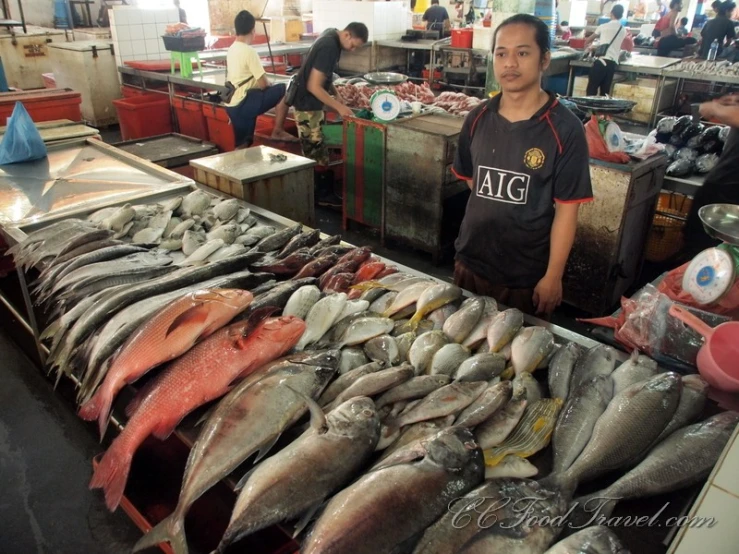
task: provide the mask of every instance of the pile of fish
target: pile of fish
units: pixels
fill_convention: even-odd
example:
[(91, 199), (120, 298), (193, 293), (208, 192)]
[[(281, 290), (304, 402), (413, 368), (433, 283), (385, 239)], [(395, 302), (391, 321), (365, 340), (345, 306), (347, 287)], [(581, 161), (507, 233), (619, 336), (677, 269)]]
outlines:
[(739, 62), (733, 63), (727, 60), (717, 61), (695, 60), (684, 60), (675, 65), (669, 67), (669, 71), (680, 72), (685, 72), (693, 74), (699, 74), (736, 77), (739, 76)]
[[(700, 422), (708, 389), (700, 377), (661, 372), (654, 361), (637, 354), (619, 366), (613, 349), (600, 345), (587, 350), (575, 344), (559, 345), (547, 328), (524, 325), (524, 315), (516, 309), (500, 310), (493, 298), (467, 297), (454, 285), (402, 272), (374, 257), (368, 249), (351, 247), (298, 226), (268, 233), (226, 258), (181, 264), (162, 246), (166, 232), (144, 245), (133, 245), (114, 237), (130, 224), (112, 212), (104, 218), (95, 213), (89, 221), (65, 220), (32, 234), (13, 250), (17, 263), (41, 268), (36, 295), (52, 321), (44, 334), (52, 346), (48, 365), (79, 380), (80, 417), (97, 421), (103, 436), (117, 394), (127, 384), (147, 376), (126, 411), (129, 421), (102, 458), (89, 485), (103, 489), (109, 509), (115, 509), (123, 496), (132, 458), (146, 437), (167, 438), (186, 415), (215, 400), (188, 459), (177, 508), (137, 543), (136, 551), (167, 541), (177, 553), (188, 552), (184, 521), (191, 505), (210, 488), (249, 460), (252, 469), (239, 480), (239, 495), (218, 553), (247, 535), (279, 522), (296, 522), (296, 534), (308, 529), (301, 552), (313, 554), (415, 552), (420, 553), (544, 552), (571, 553), (595, 544), (603, 552), (626, 552), (616, 537), (605, 528), (586, 529), (554, 545), (562, 528), (549, 525), (508, 528), (505, 523), (518, 518), (514, 503), (495, 503), (501, 499), (539, 498), (531, 516), (558, 517), (593, 497), (577, 498), (578, 485), (616, 470), (619, 477), (601, 496), (637, 498), (671, 491), (706, 478), (739, 419), (731, 411)], [(163, 214), (199, 224), (227, 202), (199, 201), (195, 193), (177, 202), (133, 208), (153, 219)], [(538, 468), (529, 459), (552, 443), (553, 472), (537, 483)], [(243, 208), (216, 215), (210, 230), (224, 228)], [(498, 524), (483, 527), (475, 520), (488, 502)], [(250, 230), (267, 227), (255, 221)]]

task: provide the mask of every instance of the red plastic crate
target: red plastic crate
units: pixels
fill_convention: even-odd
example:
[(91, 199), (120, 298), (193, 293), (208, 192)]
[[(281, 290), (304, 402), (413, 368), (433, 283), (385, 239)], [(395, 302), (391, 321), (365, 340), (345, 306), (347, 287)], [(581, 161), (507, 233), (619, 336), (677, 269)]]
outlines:
[(277, 62), (274, 63), (274, 72), (272, 62), (267, 58), (262, 58), (262, 65), (265, 71), (271, 73), (282, 75), (286, 75), (287, 71), (287, 66), (285, 63)]
[(216, 144), (222, 152), (234, 151), (235, 147), (235, 135), (228, 114), (223, 106), (212, 104), (202, 104), (203, 113), (206, 119), (209, 137), (209, 141)]
[(208, 128), (205, 116), (201, 107), (201, 103), (182, 98), (176, 97), (172, 100), (179, 127), (180, 134), (208, 141), (209, 137)]
[(123, 141), (171, 133), (172, 127), (169, 100), (166, 96), (158, 94), (150, 94), (115, 100), (112, 101), (117, 111), (122, 139)]
[(81, 121), (82, 117), (80, 108), (81, 100), (81, 94), (70, 89), (40, 89), (38, 90), (0, 93), (0, 125), (5, 125), (8, 117), (11, 115), (17, 101), (23, 104), (33, 121), (39, 122), (63, 119), (68, 119), (72, 121)]

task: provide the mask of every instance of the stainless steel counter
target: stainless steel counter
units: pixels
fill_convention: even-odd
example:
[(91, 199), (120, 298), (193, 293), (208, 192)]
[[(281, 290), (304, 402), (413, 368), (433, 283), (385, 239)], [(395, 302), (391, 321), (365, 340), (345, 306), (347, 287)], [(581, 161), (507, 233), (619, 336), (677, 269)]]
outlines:
[[(279, 56), (301, 54), (307, 53), (313, 45), (313, 41), (300, 41), (302, 42), (282, 43), (270, 43), (272, 56)], [(227, 49), (216, 49), (198, 53), (200, 61), (204, 63), (226, 61)], [(252, 45), (260, 57), (266, 57), (270, 54), (269, 49), (266, 44)]]

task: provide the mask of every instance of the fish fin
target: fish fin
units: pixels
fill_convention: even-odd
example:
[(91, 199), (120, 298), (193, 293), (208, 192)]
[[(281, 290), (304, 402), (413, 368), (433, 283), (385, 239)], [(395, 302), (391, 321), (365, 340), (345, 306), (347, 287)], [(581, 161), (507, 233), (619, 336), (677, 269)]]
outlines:
[(310, 426), (317, 434), (323, 434), (327, 432), (328, 428), (326, 417), (322, 409), (315, 400), (302, 393), (297, 391), (288, 385), (284, 386), (296, 395), (302, 399), (310, 412)]
[(256, 464), (260, 462), (270, 451), (274, 446), (280, 438), (281, 434), (277, 434), (276, 436), (263, 446), (260, 449), (258, 454), (253, 463)]
[(206, 422), (215, 411), (217, 404), (215, 404), (205, 411), (201, 416), (196, 422), (193, 426), (199, 426)]
[(175, 421), (160, 421), (158, 425), (153, 429), (152, 434), (155, 438), (163, 441), (167, 439), (179, 424), (180, 420)]
[(426, 316), (425, 312), (421, 310), (417, 310), (411, 318), (407, 323), (411, 331), (416, 332), (421, 320)]
[(184, 527), (184, 517), (175, 512), (163, 520), (142, 537), (134, 546), (132, 551), (137, 552), (166, 542), (170, 544), (175, 554), (188, 554), (188, 549)]
[(244, 487), (248, 480), (251, 476), (258, 466), (254, 465), (236, 484), (233, 491), (240, 491)]
[(171, 334), (181, 327), (189, 325), (201, 325), (207, 320), (209, 313), (208, 307), (204, 304), (200, 303), (183, 312), (175, 318), (166, 332), (165, 339)]
[(102, 409), (102, 391), (98, 390), (93, 397), (81, 406), (78, 412), (78, 416), (85, 421), (93, 421), (99, 417)]
[(384, 288), (384, 285), (375, 280), (369, 280), (371, 281), (366, 281), (351, 286), (350, 289), (363, 291), (363, 292), (374, 289), (379, 288)]
[(103, 456), (94, 473), (89, 486), (90, 489), (103, 488), (105, 493), (105, 498), (106, 504), (110, 511), (115, 511), (122, 499), (130, 469), (132, 454), (120, 440), (120, 435), (118, 440), (113, 443)]
[(511, 380), (514, 376), (515, 378), (515, 372), (512, 366), (508, 366), (500, 375), (501, 380)]
[(507, 448), (494, 448), (496, 447), (483, 451), (484, 456), (484, 460), (485, 466), (490, 467), (494, 467), (498, 465), (506, 456), (509, 453)]
[(426, 456), (427, 452), (423, 442), (419, 442), (410, 447), (405, 447), (395, 452), (372, 467), (370, 471), (376, 471), (382, 469), (384, 469), (398, 465), (405, 464), (420, 460)]
[(310, 522), (325, 503), (326, 502), (320, 502), (315, 504), (310, 507), (305, 511), (296, 525), (292, 537), (294, 539), (307, 527)]
[(52, 338), (61, 328), (61, 319), (56, 319), (42, 332), (40, 336), (40, 340), (44, 340)]
[(247, 320), (247, 324), (243, 331), (236, 333), (232, 329), (231, 334), (232, 338), (241, 337), (237, 343), (237, 347), (242, 350), (246, 345), (245, 340), (262, 322), (276, 312), (281, 310), (281, 308), (274, 306), (264, 306), (251, 312), (246, 319)]

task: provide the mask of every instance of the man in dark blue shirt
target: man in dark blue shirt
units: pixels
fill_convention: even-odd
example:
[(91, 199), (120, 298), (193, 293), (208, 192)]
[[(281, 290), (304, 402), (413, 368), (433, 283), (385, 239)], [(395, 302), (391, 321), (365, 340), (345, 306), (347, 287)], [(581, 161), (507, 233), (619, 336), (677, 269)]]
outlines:
[(431, 5), (425, 12), (422, 20), (426, 22), (427, 30), (443, 31), (445, 26), (445, 22), (449, 21), (449, 16), (447, 10), (439, 5), (439, 0), (431, 0)]
[(493, 43), (495, 77), (501, 86), (501, 93), (468, 113), (461, 132), (453, 171), (458, 178), (466, 181), (472, 191), (456, 243), (455, 284), (475, 293), (492, 296), (502, 303), (529, 313), (550, 314), (562, 300), (562, 278), (575, 236), (579, 204), (592, 200), (588, 148), (583, 127), (577, 117), (558, 102), (555, 96), (541, 89), (541, 79), (550, 62), (549, 29), (539, 18), (520, 13), (504, 21), (497, 29)]

